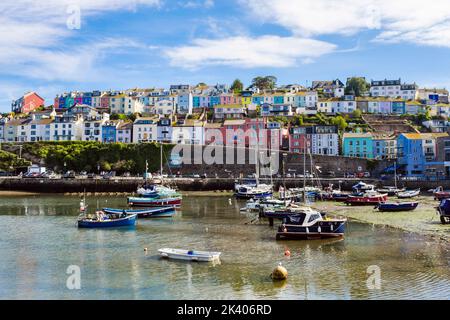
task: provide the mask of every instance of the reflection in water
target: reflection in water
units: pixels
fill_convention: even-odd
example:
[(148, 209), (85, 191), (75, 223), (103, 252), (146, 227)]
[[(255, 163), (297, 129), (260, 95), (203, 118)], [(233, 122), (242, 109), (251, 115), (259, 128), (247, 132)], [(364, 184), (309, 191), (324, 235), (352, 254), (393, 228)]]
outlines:
[[(275, 241), (276, 226), (270, 227), (266, 224), (246, 224), (249, 218), (239, 212), (240, 203), (233, 199), (230, 204), (228, 197), (185, 197), (182, 210), (172, 219), (139, 220), (136, 229), (102, 230), (79, 230), (75, 226), (79, 203), (79, 197), (50, 196), (4, 197), (0, 204), (0, 298), (51, 299), (250, 299), (258, 298), (277, 299), (373, 299), (425, 298), (450, 299), (449, 246), (416, 235), (392, 229), (350, 222), (346, 238), (314, 241)], [(157, 250), (163, 247), (171, 247), (222, 252), (221, 264), (195, 263), (160, 259)], [(82, 289), (74, 292), (66, 288), (67, 270), (68, 265), (80, 265), (82, 277)], [(94, 210), (98, 207), (126, 207), (125, 198), (92, 198), (88, 199), (89, 210)], [(372, 264), (381, 268), (382, 290), (369, 290), (366, 285), (367, 269)], [(280, 261), (287, 268), (289, 275), (285, 282), (273, 282), (269, 274)], [(283, 255), (286, 250), (291, 252), (290, 258)]]

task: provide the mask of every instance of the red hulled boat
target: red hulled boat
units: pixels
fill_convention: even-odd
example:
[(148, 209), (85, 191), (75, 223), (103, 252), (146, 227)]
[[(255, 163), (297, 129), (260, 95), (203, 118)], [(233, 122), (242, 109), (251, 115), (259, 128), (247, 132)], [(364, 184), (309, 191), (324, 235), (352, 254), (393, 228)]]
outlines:
[(345, 202), (348, 205), (358, 206), (369, 205), (374, 205), (386, 202), (388, 198), (388, 194), (380, 194), (376, 192), (367, 192), (360, 195), (350, 195)]

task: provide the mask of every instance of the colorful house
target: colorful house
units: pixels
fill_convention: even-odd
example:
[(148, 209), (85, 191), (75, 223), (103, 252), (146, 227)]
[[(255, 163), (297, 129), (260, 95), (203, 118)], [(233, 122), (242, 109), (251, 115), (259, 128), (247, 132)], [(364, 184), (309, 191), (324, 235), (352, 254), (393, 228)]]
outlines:
[(25, 94), (25, 95), (18, 99), (13, 101), (11, 105), (12, 111), (13, 112), (18, 113), (22, 113), (26, 114), (42, 106), (44, 106), (45, 102), (46, 101), (35, 92), (30, 92)]
[(343, 150), (343, 155), (349, 157), (354, 157), (371, 159), (374, 157), (373, 148), (373, 137), (372, 133), (345, 133), (343, 136), (342, 148)]
[[(427, 133), (423, 134), (417, 133), (403, 133), (405, 134), (400, 134), (397, 140), (399, 169), (407, 176), (416, 176), (420, 177), (429, 176), (436, 177), (437, 167), (442, 169), (439, 171), (445, 171), (445, 162), (439, 159), (441, 154), (445, 150), (438, 150), (439, 140), (449, 138), (448, 133)], [(450, 139), (447, 144), (450, 146)], [(445, 174), (444, 172), (440, 174)]]

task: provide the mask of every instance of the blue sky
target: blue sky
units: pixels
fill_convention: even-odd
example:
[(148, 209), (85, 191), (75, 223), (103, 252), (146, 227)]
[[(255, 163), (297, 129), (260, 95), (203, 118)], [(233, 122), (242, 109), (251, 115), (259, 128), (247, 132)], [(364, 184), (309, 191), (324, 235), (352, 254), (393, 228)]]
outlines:
[[(416, 82), (421, 86), (450, 87), (450, 3), (445, 0), (437, 0), (427, 4), (417, 0), (342, 0), (338, 2), (325, 0), (172, 0), (3, 0), (0, 4), (0, 11), (5, 12), (0, 19), (0, 35), (3, 40), (0, 50), (0, 112), (9, 111), (11, 99), (19, 97), (26, 91), (37, 91), (51, 105), (56, 94), (72, 90), (89, 90), (124, 89), (136, 87), (161, 87), (179, 83), (231, 83), (236, 77), (248, 85), (253, 77), (260, 75), (275, 75), (281, 84), (296, 83), (305, 85), (313, 81), (339, 78), (344, 81), (350, 76), (364, 76), (368, 79), (401, 78), (406, 82)], [(67, 20), (73, 17), (68, 8), (80, 9), (81, 29), (67, 29)]]

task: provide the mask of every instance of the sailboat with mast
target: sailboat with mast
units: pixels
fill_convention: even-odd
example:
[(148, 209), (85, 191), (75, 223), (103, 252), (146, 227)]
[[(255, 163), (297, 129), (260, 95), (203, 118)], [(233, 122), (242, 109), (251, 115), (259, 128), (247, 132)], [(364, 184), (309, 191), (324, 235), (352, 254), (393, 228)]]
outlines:
[(397, 181), (397, 164), (395, 161), (394, 166), (394, 182), (395, 186), (384, 186), (381, 188), (377, 189), (378, 192), (387, 194), (389, 196), (395, 196), (406, 191), (406, 188), (398, 188)]
[(243, 184), (235, 186), (235, 197), (239, 199), (265, 199), (273, 196), (273, 185), (261, 184), (259, 180), (260, 171), (259, 162), (259, 151), (258, 147), (253, 150), (255, 150), (255, 184)]
[(176, 190), (163, 184), (163, 146), (161, 143), (160, 148), (160, 173), (161, 183), (160, 185), (156, 184), (148, 184), (148, 162), (146, 159), (146, 167), (145, 178), (144, 176), (145, 181), (143, 186), (137, 189), (137, 194), (142, 197), (155, 198), (161, 196), (172, 196), (177, 194)]
[(182, 195), (175, 190), (163, 184), (163, 158), (162, 153), (163, 148), (162, 144), (160, 145), (161, 151), (160, 169), (161, 179), (161, 185), (154, 184), (150, 186), (147, 184), (148, 168), (148, 164), (146, 160), (146, 172), (145, 183), (144, 187), (138, 189), (138, 193), (141, 197), (128, 197), (127, 201), (130, 206), (147, 207), (156, 207), (167, 206), (180, 207), (182, 199)]

